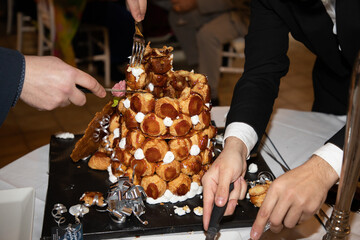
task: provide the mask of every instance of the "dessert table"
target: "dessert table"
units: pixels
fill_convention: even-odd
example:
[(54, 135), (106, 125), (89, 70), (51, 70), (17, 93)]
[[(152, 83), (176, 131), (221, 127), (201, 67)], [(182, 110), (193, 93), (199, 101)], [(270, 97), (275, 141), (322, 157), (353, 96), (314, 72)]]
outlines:
[[(298, 166), (307, 160), (311, 155), (311, 153), (319, 147), (345, 124), (345, 118), (327, 114), (282, 109), (278, 109), (273, 115), (267, 131), (269, 138), (265, 139), (265, 144), (273, 153), (277, 153), (272, 144), (272, 142), (291, 169)], [(29, 187), (35, 188), (35, 206), (32, 239), (40, 239), (41, 235), (45, 203), (48, 183), (49, 155), (49, 144), (48, 144), (29, 153), (8, 165), (0, 169), (0, 190)], [(285, 229), (279, 234), (275, 235), (269, 231), (265, 233), (263, 239), (321, 239), (325, 233), (324, 229), (314, 217), (292, 229)], [(129, 237), (121, 239), (168, 239), (172, 240), (179, 239), (205, 239), (203, 232), (183, 232), (185, 233), (167, 234), (151, 236)], [(219, 239), (249, 239), (250, 228), (236, 228), (222, 230)], [(213, 119), (218, 127), (224, 127), (228, 107), (214, 107), (211, 113)], [(351, 234), (349, 239), (360, 239), (360, 213), (351, 213)], [(262, 152), (263, 157), (276, 177), (284, 173), (280, 165), (273, 160), (267, 153)], [(333, 209), (324, 203), (323, 208), (329, 217)]]

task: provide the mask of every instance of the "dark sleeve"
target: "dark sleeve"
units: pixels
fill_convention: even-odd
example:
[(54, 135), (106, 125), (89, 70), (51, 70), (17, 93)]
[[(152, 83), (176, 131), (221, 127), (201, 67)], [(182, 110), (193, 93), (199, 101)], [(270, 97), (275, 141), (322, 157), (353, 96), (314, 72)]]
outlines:
[(280, 80), (288, 71), (289, 65), (289, 61), (287, 54), (289, 40), (288, 36), (289, 30), (287, 26), (284, 22), (271, 8), (271, 6), (265, 6), (261, 0), (253, 0), (251, 3), (251, 16), (248, 34), (245, 38), (245, 67), (243, 75), (237, 83), (235, 87), (231, 104), (230, 110), (227, 117), (226, 126), (233, 122), (243, 122), (248, 124), (254, 128), (260, 140), (265, 130), (273, 109), (274, 102), (278, 95)]
[(341, 129), (325, 143), (331, 143), (337, 146), (341, 149), (345, 148), (344, 147), (345, 135), (346, 128), (346, 125)]
[(13, 50), (0, 47), (0, 102), (1, 106), (0, 113), (0, 125), (2, 124), (6, 117), (11, 107), (15, 105), (19, 97), (21, 92), (24, 79), (25, 71), (25, 63), (24, 56), (20, 52)]

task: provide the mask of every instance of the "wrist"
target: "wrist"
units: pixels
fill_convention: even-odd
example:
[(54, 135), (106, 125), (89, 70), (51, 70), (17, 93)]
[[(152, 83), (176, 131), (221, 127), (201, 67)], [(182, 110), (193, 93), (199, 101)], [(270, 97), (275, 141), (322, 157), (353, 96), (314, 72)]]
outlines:
[(235, 151), (236, 153), (236, 154), (240, 155), (242, 160), (246, 161), (247, 152), (247, 148), (244, 142), (238, 138), (236, 137), (231, 137), (233, 136), (229, 137), (225, 140), (224, 149), (226, 151), (230, 151), (228, 150)]
[(314, 174), (318, 176), (318, 180), (323, 183), (324, 186), (328, 189), (329, 189), (338, 181), (339, 177), (337, 173), (333, 167), (326, 161), (322, 158), (316, 155), (313, 155), (306, 164), (312, 169)]

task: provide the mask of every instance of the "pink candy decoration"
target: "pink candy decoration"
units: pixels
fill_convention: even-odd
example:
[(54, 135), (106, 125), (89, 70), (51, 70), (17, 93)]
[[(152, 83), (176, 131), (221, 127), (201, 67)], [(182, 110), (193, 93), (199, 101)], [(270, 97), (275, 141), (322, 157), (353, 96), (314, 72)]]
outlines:
[[(125, 80), (124, 80), (120, 81), (121, 82), (115, 84), (112, 89), (117, 90), (125, 90), (126, 88), (126, 84)], [(112, 95), (116, 97), (120, 97), (125, 96), (125, 92), (112, 92)]]

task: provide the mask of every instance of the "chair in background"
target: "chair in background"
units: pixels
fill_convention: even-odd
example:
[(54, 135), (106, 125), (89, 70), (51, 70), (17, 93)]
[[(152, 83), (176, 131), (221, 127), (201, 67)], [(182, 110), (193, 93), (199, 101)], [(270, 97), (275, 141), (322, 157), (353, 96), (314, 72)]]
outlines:
[[(110, 86), (111, 82), (110, 75), (110, 54), (108, 32), (105, 27), (90, 25), (85, 26), (81, 25), (78, 31), (82, 33), (85, 32), (87, 36), (86, 42), (87, 50), (87, 56), (83, 58), (77, 58), (74, 60), (78, 63), (85, 62), (89, 62), (88, 69), (91, 73), (94, 69), (92, 62), (96, 61), (102, 61), (104, 64), (104, 74), (105, 86)], [(38, 0), (37, 3), (38, 25), (38, 55), (44, 55), (46, 51), (49, 51), (52, 56), (54, 54), (55, 38), (56, 34), (55, 13), (54, 5), (53, 0)], [(93, 49), (94, 45), (102, 52), (94, 54)]]
[(238, 74), (243, 73), (244, 69), (242, 67), (238, 67), (234, 66), (234, 61), (237, 59), (244, 59), (245, 57), (243, 49), (244, 45), (244, 37), (240, 37), (235, 39), (229, 43), (229, 48), (226, 52), (225, 49), (222, 53), (223, 59), (224, 57), (226, 63), (225, 65), (220, 67), (220, 72), (223, 73), (227, 73)]
[(9, 34), (11, 33), (12, 27), (13, 16), (14, 2), (13, 0), (7, 0), (7, 20), (6, 33)]
[(37, 3), (37, 10), (38, 32), (38, 56), (42, 56), (47, 54), (54, 55), (54, 47), (56, 30), (55, 23), (55, 15), (53, 1), (51, 0), (38, 0)]
[(36, 27), (34, 23), (34, 20), (29, 16), (21, 12), (18, 12), (17, 15), (17, 45), (16, 49), (21, 52), (23, 47), (23, 34), (29, 32), (36, 32)]

